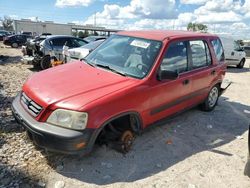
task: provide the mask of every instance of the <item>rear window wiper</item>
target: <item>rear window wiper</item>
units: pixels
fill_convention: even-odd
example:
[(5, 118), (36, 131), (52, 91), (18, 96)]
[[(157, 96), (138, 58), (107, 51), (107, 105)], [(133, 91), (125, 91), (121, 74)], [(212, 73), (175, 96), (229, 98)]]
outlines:
[(105, 69), (109, 70), (115, 73), (119, 74), (123, 76), (127, 76), (125, 73), (121, 72), (118, 71), (114, 69), (107, 65), (99, 64), (95, 64), (95, 66), (101, 67)]

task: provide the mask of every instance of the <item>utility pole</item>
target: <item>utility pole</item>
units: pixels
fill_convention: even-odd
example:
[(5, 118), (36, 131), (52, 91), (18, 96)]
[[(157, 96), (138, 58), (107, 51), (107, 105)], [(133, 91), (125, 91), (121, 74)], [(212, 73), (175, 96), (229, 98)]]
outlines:
[(40, 35), (38, 29), (38, 16), (36, 16), (36, 34), (37, 36)]
[(94, 18), (94, 25), (96, 28), (96, 13), (95, 11)]
[(173, 21), (173, 30), (175, 30), (175, 18)]

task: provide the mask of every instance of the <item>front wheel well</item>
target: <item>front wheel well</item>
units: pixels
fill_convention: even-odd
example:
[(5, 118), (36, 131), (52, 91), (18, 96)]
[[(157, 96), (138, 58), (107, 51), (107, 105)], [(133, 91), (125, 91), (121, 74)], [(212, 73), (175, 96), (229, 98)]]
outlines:
[(104, 144), (111, 141), (111, 142), (116, 141), (118, 140), (122, 133), (128, 130), (136, 134), (138, 134), (141, 130), (142, 124), (141, 126), (141, 121), (137, 114), (130, 113), (132, 114), (128, 114), (122, 115), (112, 119), (106, 123), (104, 125), (96, 140), (96, 143), (103, 144), (104, 142)]

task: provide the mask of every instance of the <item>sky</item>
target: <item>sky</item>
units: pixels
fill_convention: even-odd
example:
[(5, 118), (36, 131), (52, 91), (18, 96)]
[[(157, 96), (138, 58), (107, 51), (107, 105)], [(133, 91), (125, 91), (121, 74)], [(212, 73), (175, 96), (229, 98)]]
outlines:
[(60, 23), (93, 24), (109, 28), (126, 30), (157, 29), (171, 29), (186, 30), (187, 25), (189, 22), (206, 24), (208, 27), (208, 31), (212, 33), (221, 33), (231, 35), (237, 38), (246, 39), (250, 39), (250, 0), (116, 0), (41, 0), (0, 0), (0, 17), (7, 15), (14, 19), (19, 19), (23, 18), (27, 19), (45, 21), (52, 21)]

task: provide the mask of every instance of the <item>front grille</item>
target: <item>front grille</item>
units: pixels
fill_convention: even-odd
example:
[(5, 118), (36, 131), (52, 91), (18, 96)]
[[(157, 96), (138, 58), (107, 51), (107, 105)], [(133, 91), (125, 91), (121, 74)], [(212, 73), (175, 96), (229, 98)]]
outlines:
[(42, 107), (35, 102), (31, 99), (23, 92), (22, 91), (21, 97), (21, 101), (25, 108), (34, 116), (35, 116), (35, 117), (39, 115), (42, 110)]

